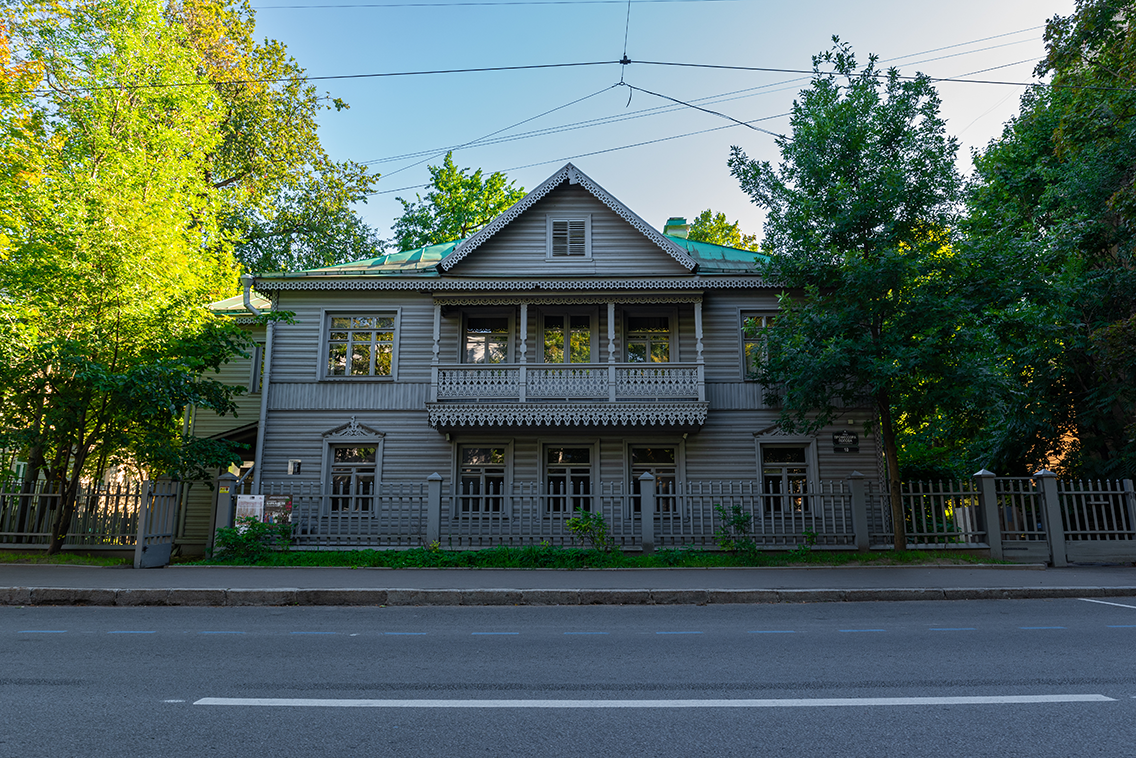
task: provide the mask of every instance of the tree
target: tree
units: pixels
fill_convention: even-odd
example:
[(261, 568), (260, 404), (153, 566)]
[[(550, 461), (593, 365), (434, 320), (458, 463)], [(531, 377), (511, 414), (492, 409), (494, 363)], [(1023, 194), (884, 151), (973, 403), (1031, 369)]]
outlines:
[(1025, 92), (1019, 113), (975, 160), (975, 176), (969, 189), (966, 231), (971, 246), (988, 260), (988, 269), (1013, 286), (1001, 308), (992, 314), (1008, 376), (1003, 414), (973, 444), (987, 450), (996, 464), (1013, 470), (1057, 460), (1063, 473), (1094, 478), (1136, 475), (1136, 309), (1136, 141), (1136, 10), (1127, 0), (1078, 0), (1073, 15), (1051, 19), (1046, 30), (1047, 54), (1035, 73), (1052, 76), (1051, 86)]
[(756, 235), (746, 235), (741, 232), (739, 222), (729, 223), (724, 213), (715, 213), (708, 208), (700, 214), (691, 225), (688, 238), (692, 240), (758, 252), (759, 246)]
[(237, 242), (236, 255), (245, 271), (292, 270), (325, 266), (365, 257), (382, 248), (374, 232), (351, 210), (352, 203), (364, 201), (379, 177), (370, 175), (366, 166), (351, 161), (333, 162), (318, 139), (317, 120), (321, 110), (346, 110), (348, 103), (320, 92), (306, 80), (304, 70), (277, 40), (255, 41), (255, 14), (246, 0), (169, 0), (165, 16), (185, 30), (185, 43), (196, 55), (198, 72), (213, 85), (222, 116), (216, 127), (220, 138), (201, 166), (220, 206), (219, 217), (227, 237)]
[(97, 479), (111, 462), (135, 462), (152, 472), (192, 478), (239, 459), (226, 443), (182, 437), (181, 420), (187, 405), (231, 413), (233, 390), (208, 376), (248, 345), (240, 328), (214, 317), (203, 305), (235, 291), (237, 270), (224, 220), (238, 204), (230, 189), (256, 175), (254, 171), (222, 187), (214, 178), (233, 112), (205, 78), (205, 68), (184, 27), (144, 0), (3, 5), (0, 76), (19, 85), (0, 96), (5, 118), (0, 149), (10, 161), (0, 173), (0, 351), (0, 447), (28, 451), (25, 487), (30, 488), (42, 474), (62, 496), (53, 513), (50, 552), (61, 549), (83, 480)]
[(471, 174), (468, 168), (458, 169), (454, 164), (451, 152), (446, 155), (442, 166), (428, 166), (431, 178), (425, 198), (416, 195), (416, 200), (411, 202), (399, 197), (404, 213), (393, 225), (394, 243), (400, 251), (462, 239), (473, 234), (524, 196), (524, 190), (500, 172), (495, 172), (483, 179), (482, 170), (478, 169)]
[[(946, 135), (937, 94), (926, 76), (902, 81), (896, 70), (878, 72), (874, 56), (860, 69), (849, 46), (834, 38), (834, 48), (814, 58), (812, 83), (792, 105), (792, 137), (779, 138), (780, 167), (749, 159), (739, 147), (732, 148), (729, 169), (754, 201), (768, 210), (762, 247), (769, 261), (759, 261), (765, 276), (783, 287), (780, 316), (764, 331), (765, 353), (756, 370), (772, 401), (781, 405), (782, 425), (788, 429), (818, 430), (852, 407), (872, 406), (888, 469), (894, 544), (898, 550), (906, 547), (896, 439), (897, 415), (964, 400), (951, 395), (971, 385), (957, 379), (965, 370), (965, 334), (956, 328), (959, 300), (951, 288), (950, 268), (956, 263), (947, 239), (961, 182), (955, 168), (956, 141)], [(903, 398), (919, 398), (920, 407), (899, 407)]]

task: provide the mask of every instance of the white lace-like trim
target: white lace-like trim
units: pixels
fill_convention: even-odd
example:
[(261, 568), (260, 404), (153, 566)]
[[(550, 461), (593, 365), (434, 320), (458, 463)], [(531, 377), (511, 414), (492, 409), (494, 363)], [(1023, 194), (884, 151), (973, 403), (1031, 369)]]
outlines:
[(260, 288), (273, 291), (298, 290), (407, 290), (429, 292), (490, 290), (500, 292), (513, 292), (538, 289), (553, 290), (606, 290), (709, 289), (767, 289), (776, 287), (757, 277), (748, 277), (725, 277), (677, 279), (619, 279), (523, 280), (389, 279), (379, 278), (270, 280), (258, 282)]
[(438, 303), (444, 305), (462, 306), (473, 305), (515, 305), (522, 302), (532, 305), (592, 305), (614, 301), (620, 304), (686, 304), (703, 302), (702, 294), (651, 294), (639, 295), (608, 293), (598, 293), (594, 295), (532, 295), (441, 296), (435, 297)]
[(448, 271), (470, 253), (565, 181), (571, 180), (588, 190), (591, 194), (638, 230), (686, 269), (693, 271), (698, 264), (683, 250), (649, 225), (641, 218), (572, 164), (568, 163), (543, 183), (463, 243), (457, 246), (441, 263), (442, 270)]
[(430, 426), (496, 426), (547, 425), (551, 426), (612, 425), (700, 425), (705, 422), (709, 403), (703, 402), (665, 403), (571, 403), (539, 404), (501, 403), (427, 403)]
[(380, 438), (385, 436), (384, 433), (378, 431), (364, 424), (359, 423), (356, 416), (351, 416), (348, 422), (328, 431), (324, 432), (322, 436), (329, 439)]

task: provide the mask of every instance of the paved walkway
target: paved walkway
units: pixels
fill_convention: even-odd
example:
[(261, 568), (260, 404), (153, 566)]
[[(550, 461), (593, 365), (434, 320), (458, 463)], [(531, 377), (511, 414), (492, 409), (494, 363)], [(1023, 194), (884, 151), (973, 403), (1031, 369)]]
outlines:
[(514, 570), (508, 569), (397, 569), (193, 567), (181, 566), (145, 570), (47, 565), (0, 565), (0, 605), (388, 605), (615, 604), (801, 602), (879, 600), (1086, 597), (1136, 597), (1136, 567), (1074, 567), (1057, 569), (1040, 566), (772, 568), (712, 569)]

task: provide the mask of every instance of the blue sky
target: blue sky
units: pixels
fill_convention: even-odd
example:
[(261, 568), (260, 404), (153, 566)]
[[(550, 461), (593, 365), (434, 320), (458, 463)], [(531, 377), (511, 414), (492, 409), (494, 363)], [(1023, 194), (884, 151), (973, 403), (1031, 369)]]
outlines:
[[(341, 7), (392, 2), (445, 2), (449, 0), (254, 0), (258, 35), (279, 39), (311, 76), (619, 60), (624, 53), (625, 32), (630, 60), (809, 69), (812, 55), (828, 48), (833, 33), (850, 43), (862, 59), (872, 52), (907, 75), (920, 71), (934, 77), (956, 77), (998, 67), (970, 78), (1032, 82), (1032, 68), (1043, 53), (1042, 26), (1048, 17), (1071, 14), (1074, 0), (889, 0), (769, 2), (765, 0), (632, 1), (629, 25), (627, 3), (417, 7)], [(382, 176), (375, 195), (357, 210), (384, 238), (401, 210), (395, 196), (411, 197), (428, 180), (427, 163), (440, 163), (446, 147), (464, 144), (582, 98), (587, 99), (497, 135), (502, 138), (543, 129), (549, 133), (455, 151), (456, 164), (503, 171), (530, 190), (569, 159), (657, 228), (671, 215), (693, 217), (706, 208), (723, 211), (750, 233), (759, 233), (762, 215), (727, 172), (729, 146), (741, 145), (751, 157), (777, 161), (773, 137), (737, 125), (692, 136), (669, 138), (728, 125), (729, 121), (638, 92), (615, 86), (622, 73), (628, 83), (684, 101), (735, 93), (699, 104), (743, 121), (772, 117), (758, 125), (776, 133), (785, 132), (794, 95), (808, 82), (795, 75), (631, 64), (522, 71), (321, 81), (320, 88), (346, 100), (352, 109), (323, 115), (320, 135), (332, 158), (369, 162)], [(960, 169), (970, 171), (970, 148), (985, 145), (1016, 111), (1022, 87), (984, 84), (940, 83), (939, 87), (949, 131), (961, 140)], [(655, 140), (654, 144), (618, 150), (610, 149)]]

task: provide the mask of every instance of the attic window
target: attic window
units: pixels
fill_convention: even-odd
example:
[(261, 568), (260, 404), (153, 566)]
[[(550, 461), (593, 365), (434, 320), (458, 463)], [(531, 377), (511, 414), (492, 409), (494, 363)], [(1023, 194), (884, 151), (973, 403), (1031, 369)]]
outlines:
[(586, 259), (591, 257), (590, 236), (590, 216), (570, 218), (549, 218), (549, 258), (569, 258)]

